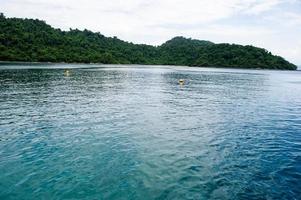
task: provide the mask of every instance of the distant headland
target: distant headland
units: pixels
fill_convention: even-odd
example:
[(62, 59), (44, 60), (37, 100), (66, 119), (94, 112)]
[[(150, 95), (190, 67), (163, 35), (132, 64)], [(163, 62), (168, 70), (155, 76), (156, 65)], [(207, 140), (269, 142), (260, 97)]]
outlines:
[(218, 67), (227, 67), (253, 69), (251, 68), (264, 69), (296, 70), (297, 66), (287, 61), (282, 57), (274, 55), (270, 52), (264, 49), (248, 45), (246, 46), (234, 44), (216, 44), (209, 41), (189, 39), (182, 37), (176, 37), (159, 46), (155, 46), (140, 44), (135, 44), (121, 40), (115, 37), (106, 37), (99, 33), (95, 33), (88, 30), (77, 30), (63, 31), (52, 27), (41, 20), (35, 19), (7, 18), (0, 12), (0, 61), (48, 62), (98, 63), (111, 64), (141, 64), (164, 65), (180, 65), (195, 66)]

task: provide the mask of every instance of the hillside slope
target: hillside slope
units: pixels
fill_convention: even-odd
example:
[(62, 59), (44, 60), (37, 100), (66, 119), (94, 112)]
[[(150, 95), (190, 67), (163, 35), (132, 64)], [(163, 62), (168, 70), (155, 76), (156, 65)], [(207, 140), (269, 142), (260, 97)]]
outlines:
[(98, 63), (115, 64), (113, 63), (126, 64), (162, 64), (175, 65), (227, 67), (272, 69), (295, 70), (297, 67), (279, 56), (275, 56), (266, 50), (261, 48), (231, 44), (215, 44), (209, 41), (195, 40), (182, 37), (176, 37), (157, 47), (149, 45), (135, 44), (123, 41), (117, 38), (106, 37), (100, 33), (96, 33), (86, 30), (82, 31), (78, 30), (63, 31), (59, 29), (54, 29), (43, 21), (34, 19), (7, 18), (2, 14), (0, 14), (0, 61), (26, 61), (31, 62), (35, 61), (44, 62), (69, 62)]

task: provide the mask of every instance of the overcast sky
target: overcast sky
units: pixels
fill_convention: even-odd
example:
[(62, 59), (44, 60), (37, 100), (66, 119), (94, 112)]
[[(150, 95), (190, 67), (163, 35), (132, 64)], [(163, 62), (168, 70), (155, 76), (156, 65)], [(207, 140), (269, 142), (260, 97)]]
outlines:
[(70, 28), (88, 29), (94, 31), (100, 32), (107, 36), (117, 36), (118, 38), (136, 43), (142, 43), (158, 45), (175, 36), (183, 36), (197, 39), (208, 40), (218, 43), (228, 42), (227, 43), (249, 44), (267, 49), (273, 53), (284, 57), (288, 60), (296, 64), (301, 64), (301, 0), (0, 0), (0, 12), (2, 12), (8, 17), (37, 18), (45, 21), (54, 27), (66, 30)]

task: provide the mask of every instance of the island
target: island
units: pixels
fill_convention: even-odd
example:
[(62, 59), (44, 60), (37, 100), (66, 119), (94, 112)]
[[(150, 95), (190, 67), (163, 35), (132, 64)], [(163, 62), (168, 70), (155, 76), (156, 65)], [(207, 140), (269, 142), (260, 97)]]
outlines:
[(200, 66), (211, 67), (229, 67), (234, 68), (259, 69), (296, 70), (297, 66), (291, 63), (279, 56), (274, 55), (267, 50), (249, 45), (244, 46), (242, 45), (222, 43), (218, 44), (209, 41), (192, 39), (181, 37), (176, 37), (166, 42), (159, 46), (154, 46), (142, 44), (135, 44), (121, 40), (116, 37), (106, 37), (100, 33), (87, 30), (70, 29), (69, 31), (65, 31), (53, 28), (44, 21), (36, 19), (8, 18), (2, 13), (0, 13), (0, 61), (48, 62), (85, 63), (124, 64), (170, 65)]

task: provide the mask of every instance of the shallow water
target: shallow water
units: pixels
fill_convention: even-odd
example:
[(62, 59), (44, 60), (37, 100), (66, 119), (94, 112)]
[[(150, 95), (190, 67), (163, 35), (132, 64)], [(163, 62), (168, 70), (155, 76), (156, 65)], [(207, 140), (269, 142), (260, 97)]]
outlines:
[[(37, 65), (0, 65), (0, 199), (299, 199), (301, 195), (301, 72), (197, 68), (162, 66), (158, 67), (147, 66), (47, 65)], [(69, 75), (64, 74), (64, 68), (72, 68)], [(178, 85), (178, 79), (186, 79), (183, 86)]]

